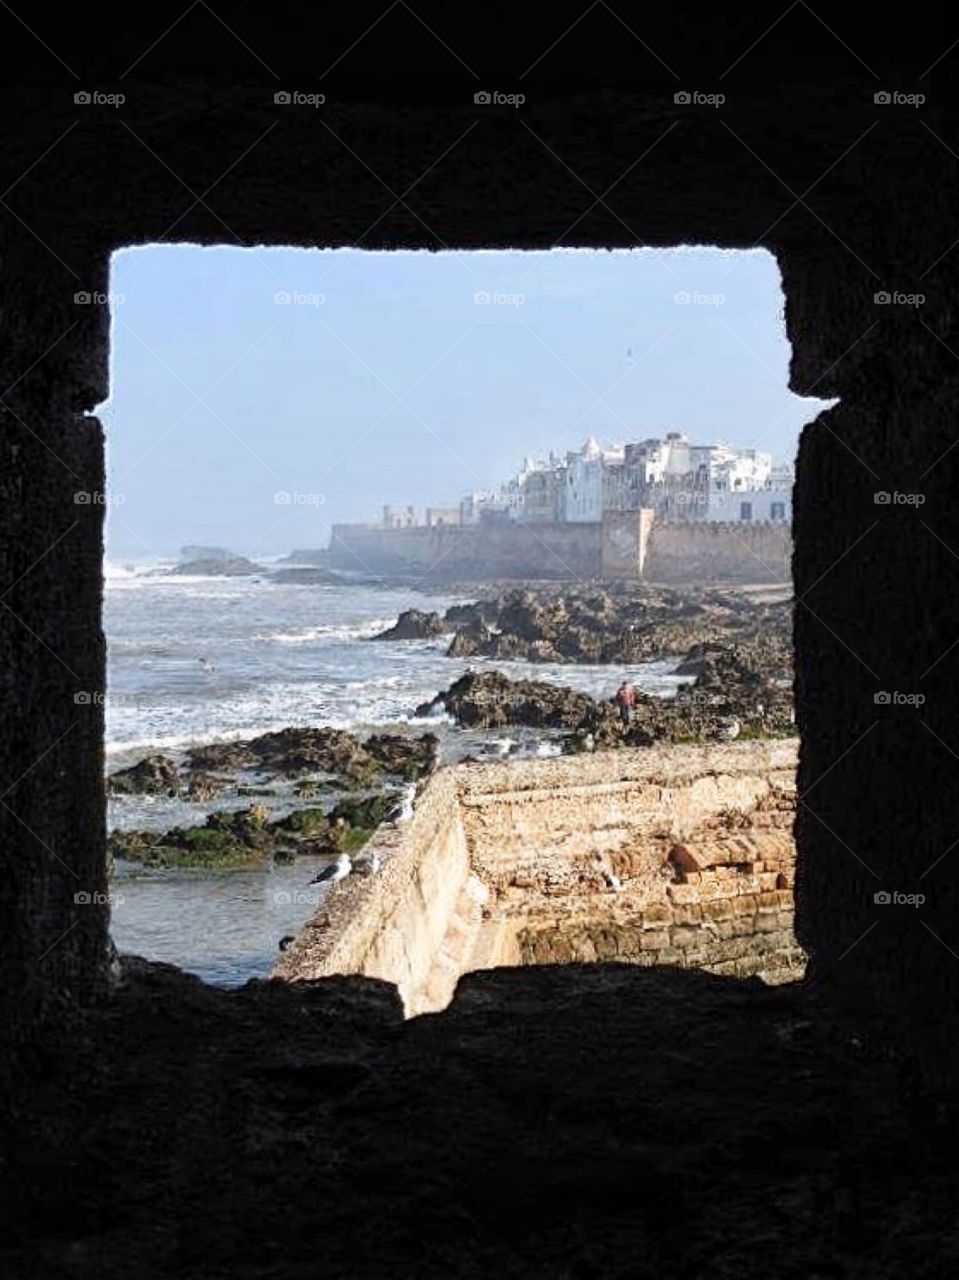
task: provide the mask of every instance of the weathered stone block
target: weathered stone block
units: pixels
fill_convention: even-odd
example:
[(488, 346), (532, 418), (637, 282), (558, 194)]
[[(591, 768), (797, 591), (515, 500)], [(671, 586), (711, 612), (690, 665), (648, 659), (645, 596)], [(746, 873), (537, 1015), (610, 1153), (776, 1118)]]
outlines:
[(673, 946), (682, 949), (702, 946), (704, 942), (703, 929), (684, 926), (674, 926), (670, 931), (670, 941)]
[(647, 951), (658, 951), (670, 946), (671, 942), (670, 931), (665, 929), (656, 929), (654, 930), (644, 930), (641, 935), (641, 940), (642, 948)]
[(672, 917), (672, 922), (676, 924), (697, 924), (702, 921), (704, 912), (704, 905), (696, 903), (689, 904), (678, 904), (673, 908)]
[(642, 914), (642, 924), (645, 928), (664, 923), (670, 923), (674, 917), (674, 909), (667, 903), (653, 903), (645, 908)]

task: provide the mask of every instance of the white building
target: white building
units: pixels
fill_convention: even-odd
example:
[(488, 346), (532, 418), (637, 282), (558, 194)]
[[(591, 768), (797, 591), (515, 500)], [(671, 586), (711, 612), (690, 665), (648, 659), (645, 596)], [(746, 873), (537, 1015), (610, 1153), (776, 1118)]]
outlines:
[(566, 458), (565, 473), (560, 490), (559, 519), (568, 523), (596, 523), (602, 520), (604, 489), (604, 470), (611, 466), (622, 466), (624, 462), (624, 447), (618, 444), (604, 451), (593, 437), (589, 437), (580, 452), (569, 452)]
[(579, 451), (569, 451), (563, 459), (551, 453), (548, 459), (527, 458), (519, 474), (495, 491), (468, 495), (461, 503), (461, 523), (470, 525), (489, 518), (536, 522), (599, 523), (607, 510), (653, 509), (658, 520), (791, 522), (792, 466), (774, 463), (770, 454), (754, 449), (738, 449), (724, 442), (706, 445), (692, 444), (684, 432), (670, 431), (663, 437), (604, 448), (591, 435)]

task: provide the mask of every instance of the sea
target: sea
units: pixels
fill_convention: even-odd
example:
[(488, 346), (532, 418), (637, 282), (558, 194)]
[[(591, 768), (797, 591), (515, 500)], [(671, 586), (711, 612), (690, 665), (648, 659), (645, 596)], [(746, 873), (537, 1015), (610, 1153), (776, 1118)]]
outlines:
[[(470, 668), (492, 666), (509, 677), (548, 680), (605, 698), (626, 678), (653, 695), (671, 696), (683, 679), (672, 675), (675, 660), (631, 666), (587, 666), (447, 658), (449, 639), (371, 642), (407, 608), (441, 611), (483, 594), (439, 594), (360, 581), (329, 585), (278, 582), (267, 576), (196, 577), (174, 574), (172, 562), (106, 564), (105, 568), (105, 620), (109, 682), (105, 699), (107, 770), (112, 772), (156, 751), (178, 758), (193, 744), (231, 740), (291, 726), (332, 726), (364, 736), (379, 731), (438, 733), (445, 762), (471, 755), (503, 758), (557, 753), (557, 735), (529, 730), (462, 731), (443, 716), (416, 717), (415, 711)], [(308, 884), (322, 862), (300, 857), (292, 864), (244, 871), (149, 870), (118, 861), (111, 885), (112, 937), (119, 950), (178, 965), (215, 985), (233, 986), (268, 976), (277, 959), (280, 938), (294, 934), (316, 907), (322, 891)], [(173, 825), (200, 825), (212, 809), (250, 804), (243, 799), (199, 804), (163, 797), (117, 797), (108, 804), (108, 827), (165, 831)], [(296, 803), (288, 794), (274, 803), (278, 815)]]

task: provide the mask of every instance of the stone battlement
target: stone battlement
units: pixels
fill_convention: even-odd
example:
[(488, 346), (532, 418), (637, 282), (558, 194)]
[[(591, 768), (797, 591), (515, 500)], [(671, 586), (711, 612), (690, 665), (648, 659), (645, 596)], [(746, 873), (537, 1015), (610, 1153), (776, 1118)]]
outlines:
[(331, 565), (337, 570), (435, 582), (511, 580), (647, 580), (655, 582), (692, 583), (719, 581), (788, 582), (792, 543), (788, 524), (695, 521), (657, 524), (651, 510), (608, 512), (600, 523), (526, 523), (519, 521), (488, 522), (470, 526), (429, 525), (389, 528), (380, 525), (334, 524), (330, 547)]
[(645, 965), (664, 963), (774, 979), (796, 976), (804, 960), (792, 932), (794, 849), (792, 837), (796, 743), (779, 741), (706, 746), (664, 746), (510, 764), (467, 764), (441, 769), (424, 786), (409, 824), (384, 826), (373, 839), (383, 865), (375, 877), (352, 876), (333, 887), (274, 971), (288, 981), (355, 972), (396, 984), (409, 1015), (446, 1006), (460, 977), (471, 970), (509, 965), (615, 960)]

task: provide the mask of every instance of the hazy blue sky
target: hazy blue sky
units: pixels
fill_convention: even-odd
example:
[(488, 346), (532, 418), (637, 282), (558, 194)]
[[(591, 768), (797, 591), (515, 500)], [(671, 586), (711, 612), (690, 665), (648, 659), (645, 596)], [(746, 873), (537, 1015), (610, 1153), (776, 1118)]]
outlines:
[(213, 542), (254, 556), (325, 544), (332, 522), (378, 518), (382, 504), (446, 505), (472, 489), (492, 487), (516, 470), (525, 454), (579, 447), (588, 434), (612, 443), (682, 428), (696, 441), (761, 447), (784, 459), (794, 456), (799, 430), (821, 407), (787, 392), (788, 357), (778, 268), (771, 255), (710, 250), (510, 253), (381, 253), (156, 246), (115, 255), (111, 400), (100, 410), (107, 430), (111, 495), (108, 532), (110, 557), (137, 559), (174, 553), (183, 542)]

